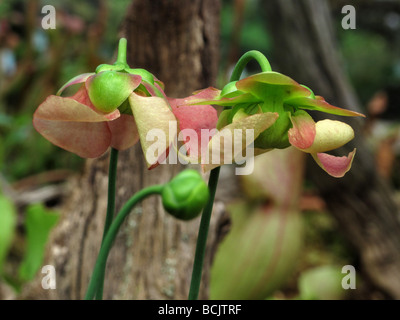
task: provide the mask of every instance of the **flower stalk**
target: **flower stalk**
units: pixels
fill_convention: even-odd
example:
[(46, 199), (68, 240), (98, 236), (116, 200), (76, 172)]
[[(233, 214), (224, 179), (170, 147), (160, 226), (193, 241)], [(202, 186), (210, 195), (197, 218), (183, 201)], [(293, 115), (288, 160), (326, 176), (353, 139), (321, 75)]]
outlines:
[(104, 272), (108, 256), (120, 228), (125, 219), (132, 210), (133, 207), (138, 203), (149, 196), (157, 194), (161, 194), (163, 187), (162, 185), (154, 185), (141, 190), (131, 197), (122, 208), (111, 225), (105, 237), (101, 247), (89, 285), (85, 298), (85, 300), (92, 300), (96, 294), (96, 290), (97, 286), (100, 282), (102, 277), (104, 277)]
[[(103, 246), (106, 236), (114, 218), (115, 206), (116, 181), (117, 170), (118, 156), (119, 152), (117, 149), (111, 148), (110, 159), (109, 163), (108, 186), (108, 195), (107, 210), (105, 224), (103, 234), (102, 242), (101, 246)], [(105, 273), (105, 264), (104, 267), (100, 272), (99, 280), (97, 286), (96, 296), (96, 300), (102, 300), (103, 294), (104, 283)]]
[[(203, 211), (199, 228), (198, 237), (196, 248), (190, 288), (188, 298), (190, 300), (196, 300), (198, 299), (204, 261), (207, 239), (214, 201), (219, 178), (220, 166), (211, 170), (209, 181), (209, 187), (210, 197), (208, 202)], [(231, 75), (230, 82), (239, 80), (246, 65), (253, 59), (257, 61), (262, 71), (265, 72), (272, 70), (270, 64), (264, 55), (263, 55), (258, 51), (253, 50), (246, 53), (239, 59)]]
[[(194, 170), (184, 170), (175, 177), (169, 182), (163, 185), (155, 185), (142, 189), (130, 198), (125, 204), (111, 223), (114, 210), (115, 198), (115, 178), (111, 182), (109, 197), (111, 204), (107, 213), (105, 232), (100, 250), (86, 294), (85, 300), (91, 300), (95, 298), (98, 300), (102, 300), (103, 287), (106, 265), (108, 256), (120, 228), (125, 219), (132, 210), (134, 206), (146, 198), (152, 195), (161, 195), (164, 208), (170, 214), (179, 219), (188, 220), (192, 219), (199, 214), (206, 204), (209, 198), (209, 194), (208, 189), (200, 174)], [(116, 155), (115, 152), (110, 162), (112, 167), (111, 173), (116, 167)], [(116, 176), (111, 174), (111, 178)]]
[(118, 53), (116, 63), (117, 64), (119, 63), (127, 66), (127, 42), (126, 38), (121, 38), (119, 42), (118, 49)]

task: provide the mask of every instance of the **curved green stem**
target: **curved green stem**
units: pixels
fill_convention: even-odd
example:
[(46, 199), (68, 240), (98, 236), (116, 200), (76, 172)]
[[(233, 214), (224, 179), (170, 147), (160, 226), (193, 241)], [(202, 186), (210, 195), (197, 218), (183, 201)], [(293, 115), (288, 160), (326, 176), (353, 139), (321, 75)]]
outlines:
[[(116, 179), (117, 169), (118, 155), (119, 153), (117, 149), (111, 148), (110, 159), (109, 163), (108, 184), (108, 194), (107, 211), (104, 229), (103, 233), (102, 244), (103, 246), (104, 240), (112, 222), (114, 217), (115, 207), (115, 201)], [(104, 279), (105, 273), (105, 269), (103, 269), (101, 274), (99, 278), (99, 282), (97, 283), (96, 298), (97, 300), (101, 300), (103, 295)]]
[[(216, 190), (217, 188), (220, 170), (220, 167), (211, 170), (208, 187), (209, 186), (210, 197), (208, 202), (203, 211), (199, 228), (198, 237), (196, 247), (194, 262), (192, 273), (191, 283), (188, 298), (190, 300), (194, 300), (198, 299), (204, 261), (205, 251), (208, 233)], [(230, 79), (231, 82), (239, 80), (242, 73), (247, 63), (253, 59), (259, 63), (262, 72), (267, 72), (272, 70), (269, 61), (260, 51), (253, 50), (244, 54), (239, 60), (235, 66)]]
[(102, 275), (102, 271), (106, 269), (105, 268), (108, 256), (111, 248), (121, 226), (126, 217), (131, 211), (134, 206), (139, 202), (151, 195), (157, 194), (161, 194), (164, 185), (155, 185), (147, 188), (143, 189), (138, 192), (127, 201), (118, 214), (112, 223), (106, 235), (102, 244), (88, 288), (86, 293), (85, 300), (91, 300), (94, 298), (96, 291), (96, 285), (99, 281)]
[(245, 53), (238, 61), (231, 75), (230, 81), (235, 81), (239, 80), (244, 69), (247, 64), (253, 59), (257, 61), (261, 68), (262, 72), (267, 72), (272, 70), (269, 62), (267, 58), (260, 52), (256, 50), (252, 50)]

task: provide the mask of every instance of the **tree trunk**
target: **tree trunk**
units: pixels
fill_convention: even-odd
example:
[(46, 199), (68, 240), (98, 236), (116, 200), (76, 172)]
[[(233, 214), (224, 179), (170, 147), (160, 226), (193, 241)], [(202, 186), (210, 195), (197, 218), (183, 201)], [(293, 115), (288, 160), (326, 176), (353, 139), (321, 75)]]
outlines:
[[(390, 186), (379, 177), (374, 166), (374, 158), (367, 146), (361, 131), (363, 120), (343, 117), (340, 119), (352, 125), (356, 132), (356, 138), (351, 142), (339, 150), (342, 156), (357, 147), (357, 152), (352, 168), (343, 179), (335, 179), (323, 173), (319, 167), (313, 163), (308, 166), (308, 176), (317, 187), (325, 200), (331, 213), (337, 218), (341, 229), (360, 254), (363, 269), (380, 291), (392, 298), (400, 299), (400, 232), (399, 209), (396, 205)], [(324, 96), (331, 104), (355, 110), (359, 110), (359, 103), (346, 77), (338, 54), (328, 2), (319, 0), (292, 0), (284, 1), (274, 0), (265, 3), (266, 13), (274, 43), (276, 62), (282, 72), (313, 89), (316, 94)], [(325, 115), (314, 113), (317, 120)], [(342, 32), (356, 32), (350, 30)]]
[[(168, 96), (187, 96), (193, 91), (215, 84), (219, 53), (219, 18), (220, 2), (213, 0), (199, 0), (187, 1), (179, 0), (159, 1), (134, 0), (128, 12), (122, 33), (128, 40), (128, 62), (131, 67), (146, 68), (164, 82)], [(189, 288), (199, 221), (199, 217), (191, 222), (180, 222), (164, 213), (159, 196), (146, 200), (133, 211), (124, 223), (116, 240), (108, 261), (104, 293), (104, 299), (186, 299)], [(108, 154), (98, 159), (88, 161), (83, 175), (71, 183), (71, 195), (62, 211), (62, 219), (52, 236), (45, 264), (55, 265), (57, 275), (57, 289), (45, 291), (40, 287), (41, 275), (25, 294), (27, 298), (58, 299), (80, 299), (84, 297), (100, 245), (106, 210), (108, 159)], [(167, 182), (182, 169), (182, 165), (161, 165), (152, 171), (147, 170), (141, 148), (138, 144), (129, 150), (120, 153), (118, 164), (116, 211), (118, 211), (126, 200), (143, 187)], [(207, 281), (211, 254), (217, 240), (218, 222), (224, 209), (217, 202), (211, 225), (208, 242), (203, 285), (201, 289), (200, 298), (207, 298)]]

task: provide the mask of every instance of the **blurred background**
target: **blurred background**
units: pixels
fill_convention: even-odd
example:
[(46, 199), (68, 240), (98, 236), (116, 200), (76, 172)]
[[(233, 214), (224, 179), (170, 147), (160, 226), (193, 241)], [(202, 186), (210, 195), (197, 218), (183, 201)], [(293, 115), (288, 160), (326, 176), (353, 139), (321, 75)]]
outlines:
[[(291, 197), (297, 199), (289, 211), (295, 213), (296, 218), (286, 218), (284, 224), (294, 224), (288, 244), (278, 254), (274, 254), (277, 245), (273, 235), (281, 232), (282, 225), (266, 221), (268, 233), (264, 238), (268, 245), (260, 252), (270, 252), (260, 263), (245, 259), (239, 269), (227, 276), (252, 276), (246, 270), (252, 268), (268, 268), (274, 259), (283, 265), (269, 273), (275, 284), (260, 290), (245, 287), (254, 280), (249, 279), (235, 289), (241, 292), (257, 292), (261, 294), (229, 296), (225, 280), (215, 280), (230, 260), (215, 253), (216, 264), (211, 274), (211, 298), (234, 298), (311, 299), (371, 299), (400, 298), (399, 277), (400, 259), (386, 250), (385, 267), (379, 270), (380, 262), (370, 265), (369, 244), (382, 234), (391, 235), (389, 242), (382, 241), (382, 245), (399, 249), (398, 215), (400, 180), (400, 1), (344, 1), (338, 0), (322, 1), (330, 18), (329, 25), (321, 25), (309, 1), (301, 1), (291, 7), (275, 1), (247, 0), (222, 0), (220, 12), (220, 39), (217, 87), (221, 88), (227, 81), (230, 71), (240, 56), (248, 50), (259, 50), (267, 56), (274, 70), (281, 71), (309, 86), (333, 104), (362, 112), (368, 117), (354, 125), (361, 149), (353, 166), (354, 174), (339, 185), (326, 181), (325, 173), (318, 168), (310, 170), (300, 157), (294, 166), (301, 175), (290, 173), (284, 195), (291, 189)], [(132, 0), (107, 1), (95, 0), (43, 1), (1, 0), (0, 7), (0, 268), (0, 299), (15, 298), (34, 277), (41, 266), (48, 234), (58, 220), (57, 209), (63, 206), (67, 191), (66, 184), (71, 177), (81, 174), (85, 164), (84, 160), (53, 145), (32, 128), (32, 115), (37, 107), (48, 95), (53, 94), (68, 80), (78, 74), (93, 71), (97, 65), (112, 61), (123, 23)], [(270, 210), (270, 204), (280, 197), (265, 180), (281, 184), (286, 174), (271, 179), (271, 174), (262, 181), (249, 177), (240, 182), (245, 202), (228, 211), (260, 212)], [(380, 207), (388, 225), (382, 224), (377, 231), (366, 232), (368, 215), (359, 214), (350, 222), (334, 211), (340, 210), (340, 197), (333, 196), (338, 187), (344, 189), (353, 200), (348, 202), (347, 209), (370, 207), (376, 220), (380, 218)], [(357, 271), (357, 290), (342, 290), (341, 282), (345, 274), (340, 272), (344, 265), (353, 265)], [(43, 30), (41, 22), (46, 13), (41, 12), (42, 7), (49, 4), (55, 6), (57, 29)], [(344, 5), (353, 5), (356, 11), (356, 29), (343, 29), (342, 22), (347, 13), (341, 13)], [(266, 157), (259, 172), (287, 172), (281, 168), (275, 169)], [(376, 274), (390, 269), (397, 281), (374, 278)], [(369, 203), (361, 200), (371, 194), (356, 188), (360, 185), (368, 185), (374, 191)], [(227, 252), (237, 246), (229, 235), (222, 240)], [(296, 68), (305, 69), (314, 75), (300, 78)], [(257, 65), (250, 64), (246, 71), (249, 75), (257, 70)], [(298, 155), (289, 155), (278, 161), (284, 163)], [(255, 196), (250, 189), (266, 190)], [(331, 84), (332, 91), (324, 91), (324, 84)], [(240, 240), (242, 230), (232, 229)], [(278, 214), (283, 208), (276, 205), (273, 210)], [(334, 57), (323, 49), (335, 51)], [(331, 46), (326, 46), (321, 39), (326, 39)], [(368, 254), (362, 249), (368, 246)], [(232, 213), (234, 217), (242, 213)]]

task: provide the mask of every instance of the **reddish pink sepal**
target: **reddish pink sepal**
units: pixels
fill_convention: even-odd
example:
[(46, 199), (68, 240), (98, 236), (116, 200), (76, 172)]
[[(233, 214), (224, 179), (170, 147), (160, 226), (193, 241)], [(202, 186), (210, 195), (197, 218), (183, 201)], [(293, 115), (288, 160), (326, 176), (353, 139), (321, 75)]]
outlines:
[(121, 115), (117, 120), (106, 122), (111, 132), (112, 137), (111, 140), (111, 147), (112, 147), (118, 150), (125, 150), (131, 147), (139, 141), (139, 135), (137, 127), (133, 116), (125, 114), (121, 114)]
[(198, 99), (204, 93), (200, 93), (191, 97), (180, 99), (168, 99), (173, 112), (179, 123), (179, 130), (182, 131), (187, 129), (191, 129), (195, 131), (198, 139), (191, 139), (187, 136), (185, 141), (186, 148), (189, 156), (196, 158), (201, 154), (201, 146), (207, 147), (208, 141), (202, 143), (201, 139), (202, 135), (201, 130), (211, 130), (216, 128), (218, 117), (216, 109), (209, 105), (200, 105), (184, 106), (185, 102)]
[(308, 97), (299, 97), (291, 99), (285, 101), (285, 104), (294, 106), (301, 109), (321, 111), (322, 112), (344, 116), (357, 116), (366, 117), (363, 114), (349, 110), (340, 108), (332, 105), (326, 102), (324, 98), (320, 96), (316, 96), (315, 99)]
[(38, 108), (34, 114), (33, 119), (33, 124), (36, 130), (52, 143), (66, 150), (85, 158), (95, 158), (100, 156), (111, 146), (121, 150), (128, 148), (137, 142), (138, 137), (136, 128), (132, 116), (125, 115), (120, 119), (120, 112), (117, 110), (108, 114), (103, 114), (96, 111), (88, 96), (84, 85), (71, 97), (63, 97), (52, 95), (47, 98)]
[(94, 73), (84, 73), (73, 78), (66, 83), (58, 90), (57, 95), (61, 95), (64, 90), (70, 86), (72, 86), (72, 85), (85, 82), (88, 78), (96, 74)]
[(313, 144), (316, 134), (316, 130), (315, 123), (311, 116), (305, 112), (299, 111), (291, 116), (291, 121), (293, 126), (288, 132), (289, 142), (294, 146), (300, 149), (305, 149), (309, 148)]
[(350, 169), (356, 152), (356, 148), (347, 156), (337, 157), (325, 153), (311, 154), (320, 167), (324, 170), (330, 175), (334, 177), (339, 178), (343, 177)]
[(74, 153), (84, 158), (95, 158), (101, 156), (109, 148), (111, 141), (111, 134), (106, 122), (86, 122), (56, 121), (41, 119), (37, 117), (33, 119), (33, 124), (36, 130), (44, 136), (48, 140), (54, 144), (66, 150)]

